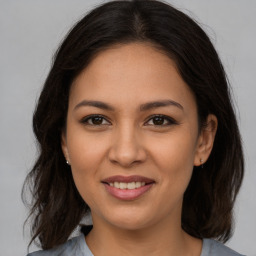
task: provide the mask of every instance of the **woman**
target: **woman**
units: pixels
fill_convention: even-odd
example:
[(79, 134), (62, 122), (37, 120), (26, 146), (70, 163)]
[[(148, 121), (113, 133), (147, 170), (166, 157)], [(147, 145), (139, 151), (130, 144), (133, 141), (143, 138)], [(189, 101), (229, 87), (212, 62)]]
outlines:
[[(33, 181), (33, 206), (30, 214), (34, 216), (32, 241), (38, 238), (41, 246), (44, 250), (31, 255), (155, 255), (240, 255), (217, 241), (226, 242), (232, 235), (232, 209), (243, 178), (243, 156), (240, 136), (229, 92), (228, 84), (224, 70), (216, 52), (205, 32), (190, 18), (173, 7), (158, 1), (135, 1), (111, 1), (93, 10), (74, 26), (56, 53), (54, 62), (39, 99), (33, 119), (34, 131), (40, 147), (40, 154), (27, 179)], [(89, 212), (92, 217), (93, 226), (83, 225), (81, 229), (83, 234), (67, 241), (72, 232)]]

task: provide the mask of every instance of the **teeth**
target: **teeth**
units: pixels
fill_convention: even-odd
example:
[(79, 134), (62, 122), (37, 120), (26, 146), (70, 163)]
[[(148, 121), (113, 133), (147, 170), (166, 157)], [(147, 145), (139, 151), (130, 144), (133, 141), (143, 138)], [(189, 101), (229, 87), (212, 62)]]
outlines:
[(136, 185), (135, 186), (135, 182), (130, 182), (132, 183), (128, 183), (127, 186), (128, 189), (135, 189)]
[(138, 188), (142, 186), (145, 186), (145, 182), (136, 182), (135, 184), (136, 188)]
[(120, 188), (120, 183), (118, 182), (114, 182), (114, 187), (119, 188)]
[(110, 183), (109, 185), (116, 188), (121, 189), (132, 189), (139, 188), (143, 186), (145, 186), (145, 182), (131, 182), (127, 183), (121, 182), (113, 182), (115, 183)]
[(119, 188), (122, 189), (127, 189), (127, 183), (120, 182)]

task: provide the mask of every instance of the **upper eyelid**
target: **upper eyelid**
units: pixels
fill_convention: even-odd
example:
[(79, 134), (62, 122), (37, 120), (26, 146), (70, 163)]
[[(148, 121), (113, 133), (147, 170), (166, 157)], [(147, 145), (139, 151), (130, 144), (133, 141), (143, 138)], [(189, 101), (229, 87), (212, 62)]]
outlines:
[(171, 117), (163, 114), (156, 114), (149, 116), (147, 120), (149, 120), (155, 117), (162, 117), (166, 119), (169, 119), (174, 121), (174, 118)]
[[(173, 118), (169, 116), (161, 114), (156, 114), (152, 115), (149, 117), (148, 118), (146, 122), (147, 122), (154, 118), (155, 117), (161, 117), (165, 119), (165, 120), (169, 120), (167, 121), (171, 123), (169, 124), (178, 124), (178, 122)], [(154, 125), (160, 127), (162, 126), (166, 126), (164, 125)]]
[(101, 117), (105, 119), (106, 121), (110, 122), (108, 119), (108, 118), (101, 114), (91, 114), (93, 115), (89, 115), (87, 116), (82, 118), (80, 122), (82, 122), (82, 123), (94, 117)]

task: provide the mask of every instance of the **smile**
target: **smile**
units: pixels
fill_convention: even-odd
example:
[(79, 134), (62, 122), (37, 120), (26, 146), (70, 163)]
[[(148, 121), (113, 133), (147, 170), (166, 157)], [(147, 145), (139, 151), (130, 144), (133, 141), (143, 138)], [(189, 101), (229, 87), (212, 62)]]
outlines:
[(123, 200), (134, 200), (140, 197), (148, 191), (149, 191), (155, 182), (154, 180), (145, 177), (139, 176), (112, 176), (102, 181), (108, 193), (118, 199)]
[(143, 186), (145, 186), (146, 183), (144, 182), (138, 182), (140, 181), (134, 182), (125, 183), (123, 182), (117, 182), (117, 181), (113, 183), (108, 184), (111, 186), (119, 189), (135, 189), (139, 188)]

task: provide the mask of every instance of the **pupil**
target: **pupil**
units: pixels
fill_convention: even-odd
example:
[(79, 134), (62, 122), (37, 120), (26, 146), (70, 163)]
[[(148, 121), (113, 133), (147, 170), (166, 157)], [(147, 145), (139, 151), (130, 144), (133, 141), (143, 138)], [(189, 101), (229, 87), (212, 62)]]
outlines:
[(156, 125), (162, 125), (163, 124), (163, 120), (165, 120), (161, 117), (156, 117), (153, 119), (153, 123)]
[(94, 124), (98, 125), (102, 123), (102, 117), (93, 117), (92, 120), (93, 124)]

